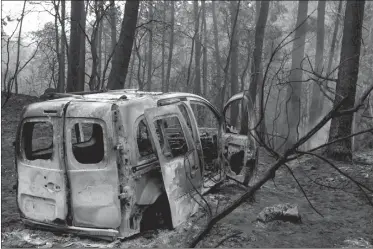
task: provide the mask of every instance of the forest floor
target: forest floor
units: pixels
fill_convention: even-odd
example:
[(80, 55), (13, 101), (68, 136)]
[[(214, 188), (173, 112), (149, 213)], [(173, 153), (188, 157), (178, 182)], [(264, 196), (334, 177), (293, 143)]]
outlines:
[[(330, 247), (373, 247), (373, 208), (368, 202), (365, 196), (347, 179), (339, 174), (326, 164), (316, 159), (306, 158), (301, 161), (292, 163), (291, 168), (303, 187), (309, 199), (323, 217), (316, 213), (310, 206), (297, 184), (289, 173), (284, 168), (279, 170), (274, 180), (266, 183), (260, 190), (256, 192), (254, 200), (244, 203), (213, 227), (209, 234), (199, 243), (198, 247)], [(117, 240), (113, 242), (109, 242), (84, 238), (69, 234), (55, 234), (51, 232), (32, 229), (24, 226), (20, 220), (16, 205), (16, 192), (13, 186), (16, 182), (14, 166), (14, 155), (12, 143), (15, 138), (15, 134), (22, 107), (37, 100), (36, 98), (19, 95), (10, 99), (6, 106), (1, 112), (1, 214), (1, 244), (5, 247), (99, 247), (103, 248), (118, 247), (126, 248), (131, 247), (184, 247), (189, 234), (196, 234), (204, 225), (206, 220), (198, 213), (184, 224), (173, 230), (158, 229), (123, 241)], [(373, 150), (354, 153), (354, 164), (335, 162), (340, 169), (360, 181), (373, 188)], [(297, 224), (278, 220), (263, 224), (257, 220), (257, 216), (263, 208), (282, 203), (288, 203), (297, 205), (303, 222)], [(245, 191), (234, 182), (226, 182), (211, 193), (206, 196), (207, 201), (222, 208)], [(261, 152), (259, 174), (269, 165), (270, 160)], [(373, 195), (369, 192), (368, 197), (373, 201)], [(320, 185), (330, 185), (326, 187)]]

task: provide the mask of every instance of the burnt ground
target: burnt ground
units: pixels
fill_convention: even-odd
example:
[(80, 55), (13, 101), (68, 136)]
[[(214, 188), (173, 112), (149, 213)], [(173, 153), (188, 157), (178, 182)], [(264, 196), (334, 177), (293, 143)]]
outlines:
[[(306, 192), (309, 199), (323, 217), (316, 213), (310, 206), (290, 174), (284, 169), (280, 169), (274, 180), (267, 183), (257, 192), (253, 201), (246, 202), (218, 223), (198, 246), (203, 247), (215, 247), (221, 242), (220, 247), (372, 247), (373, 241), (373, 208), (355, 185), (320, 160), (306, 158), (301, 161), (292, 163), (291, 167)], [(185, 242), (205, 224), (205, 219), (202, 212), (198, 213), (184, 224), (173, 231), (160, 229), (148, 232), (123, 241), (108, 242), (79, 237), (69, 234), (55, 234), (48, 231), (34, 230), (26, 227), (20, 222), (16, 207), (15, 189), (13, 189), (15, 182), (14, 157), (12, 144), (21, 110), (23, 105), (36, 101), (33, 97), (21, 95), (10, 99), (6, 107), (2, 109), (1, 134), (2, 138), (1, 157), (1, 205), (2, 247), (114, 247), (185, 247)], [(355, 160), (353, 164), (335, 162), (336, 166), (356, 179), (373, 188), (373, 151), (360, 151), (354, 155)], [(258, 214), (265, 207), (282, 203), (296, 204), (303, 221), (297, 224), (283, 221), (275, 221), (264, 224), (256, 220)], [(236, 183), (227, 182), (205, 197), (213, 207), (217, 205), (221, 208), (244, 192)], [(258, 174), (270, 164), (269, 160), (262, 152)], [(369, 193), (369, 197), (373, 202), (373, 194)]]

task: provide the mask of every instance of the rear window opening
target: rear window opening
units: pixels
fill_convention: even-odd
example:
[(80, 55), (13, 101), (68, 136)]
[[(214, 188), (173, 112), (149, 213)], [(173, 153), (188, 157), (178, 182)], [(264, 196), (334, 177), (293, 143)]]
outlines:
[(81, 164), (93, 164), (100, 163), (104, 158), (105, 151), (104, 146), (103, 130), (100, 124), (94, 123), (80, 123), (76, 122), (72, 127), (71, 132), (71, 141), (74, 158)]
[(27, 122), (23, 124), (22, 139), (22, 148), (24, 152), (24, 155), (27, 160), (38, 160), (36, 159), (48, 160), (52, 159), (53, 151), (53, 125), (49, 122)]

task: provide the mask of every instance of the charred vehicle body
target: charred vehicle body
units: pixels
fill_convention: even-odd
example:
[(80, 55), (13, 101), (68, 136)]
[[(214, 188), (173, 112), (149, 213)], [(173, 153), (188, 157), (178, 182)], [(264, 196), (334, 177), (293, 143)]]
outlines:
[(245, 96), (241, 93), (232, 97), (227, 103), (222, 114), (207, 100), (197, 95), (186, 93), (165, 93), (143, 92), (135, 90), (118, 90), (99, 93), (79, 94), (52, 94), (50, 100), (32, 104), (24, 108), (17, 132), (15, 160), (17, 172), (17, 203), (22, 219), (26, 224), (105, 238), (124, 238), (140, 232), (146, 226), (147, 220), (155, 221), (156, 216), (161, 216), (164, 224), (172, 228), (182, 223), (198, 209), (198, 199), (211, 188), (226, 179), (227, 174), (238, 181), (248, 181), (256, 165), (256, 145), (247, 136), (234, 132), (229, 123), (230, 112), (237, 109), (237, 103), (242, 103)]

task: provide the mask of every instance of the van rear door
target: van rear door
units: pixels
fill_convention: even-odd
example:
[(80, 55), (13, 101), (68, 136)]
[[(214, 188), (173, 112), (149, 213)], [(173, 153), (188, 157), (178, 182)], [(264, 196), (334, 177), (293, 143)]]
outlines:
[(73, 225), (78, 227), (107, 228), (117, 229), (121, 223), (121, 211), (119, 197), (119, 184), (117, 161), (117, 155), (114, 149), (115, 145), (113, 121), (112, 114), (112, 104), (101, 102), (84, 102), (75, 101), (71, 102), (66, 111), (65, 126), (65, 143), (67, 171), (69, 181), (72, 219)]
[(37, 103), (30, 105), (24, 109), (20, 125), (18, 129), (16, 143), (16, 152), (17, 186), (17, 204), (23, 218), (46, 223), (51, 223), (65, 220), (68, 212), (67, 199), (66, 201), (67, 189), (63, 156), (63, 111), (66, 101), (57, 101), (49, 103)]

